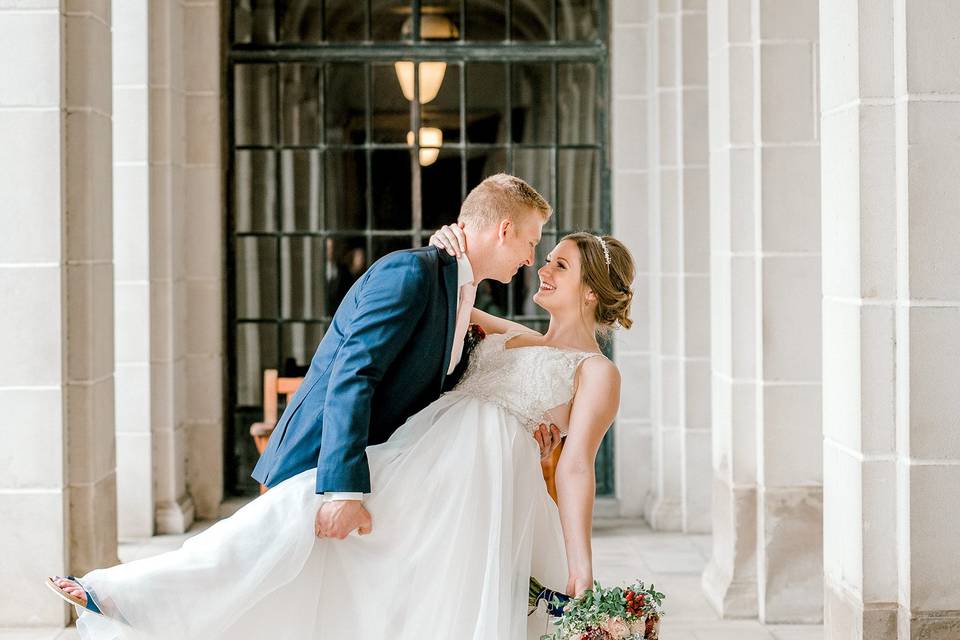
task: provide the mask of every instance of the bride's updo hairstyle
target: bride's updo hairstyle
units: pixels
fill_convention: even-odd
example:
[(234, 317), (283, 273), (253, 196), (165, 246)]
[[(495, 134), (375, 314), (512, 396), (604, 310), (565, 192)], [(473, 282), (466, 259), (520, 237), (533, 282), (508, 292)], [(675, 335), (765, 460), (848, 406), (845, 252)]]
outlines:
[[(561, 241), (567, 240), (575, 243), (579, 250), (581, 258), (582, 283), (596, 294), (595, 321), (606, 329), (618, 325), (628, 329), (633, 325), (629, 316), (633, 293), (631, 287), (635, 272), (633, 257), (627, 248), (618, 240), (610, 236), (601, 236), (603, 241), (597, 236), (583, 231), (564, 236)], [(609, 266), (607, 261), (609, 255)]]

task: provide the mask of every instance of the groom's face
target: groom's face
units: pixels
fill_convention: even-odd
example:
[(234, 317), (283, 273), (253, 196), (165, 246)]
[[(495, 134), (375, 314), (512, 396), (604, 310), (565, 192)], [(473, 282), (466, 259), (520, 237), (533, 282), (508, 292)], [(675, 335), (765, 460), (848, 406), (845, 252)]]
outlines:
[(540, 240), (542, 227), (545, 221), (539, 213), (534, 210), (530, 210), (520, 215), (515, 216), (513, 221), (507, 220), (502, 221), (498, 229), (498, 241), (495, 253), (496, 263), (493, 278), (503, 283), (509, 283), (522, 266), (530, 266), (534, 263), (536, 247)]

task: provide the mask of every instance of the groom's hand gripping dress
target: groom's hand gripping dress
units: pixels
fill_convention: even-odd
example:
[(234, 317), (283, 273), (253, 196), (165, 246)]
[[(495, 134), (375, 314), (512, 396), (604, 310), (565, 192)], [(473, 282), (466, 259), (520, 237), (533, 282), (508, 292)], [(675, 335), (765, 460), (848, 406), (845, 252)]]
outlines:
[(365, 535), (371, 532), (372, 528), (371, 516), (363, 506), (361, 500), (340, 500), (325, 502), (317, 512), (315, 523), (315, 533), (317, 537), (330, 537), (343, 540), (352, 530), (357, 529), (359, 535)]

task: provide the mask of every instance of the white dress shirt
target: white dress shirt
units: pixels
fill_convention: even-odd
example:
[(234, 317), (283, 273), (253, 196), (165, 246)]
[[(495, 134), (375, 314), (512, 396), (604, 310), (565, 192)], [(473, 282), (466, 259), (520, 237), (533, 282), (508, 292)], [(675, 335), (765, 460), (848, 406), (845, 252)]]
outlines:
[[(448, 370), (448, 374), (453, 371), (462, 356), (463, 339), (465, 335), (476, 294), (476, 287), (475, 278), (471, 263), (465, 254), (457, 259), (458, 271), (458, 292), (455, 331), (450, 362)], [(326, 492), (325, 497), (326, 501), (362, 500), (364, 494), (360, 492)], [(467, 302), (470, 306), (463, 305), (462, 302)]]

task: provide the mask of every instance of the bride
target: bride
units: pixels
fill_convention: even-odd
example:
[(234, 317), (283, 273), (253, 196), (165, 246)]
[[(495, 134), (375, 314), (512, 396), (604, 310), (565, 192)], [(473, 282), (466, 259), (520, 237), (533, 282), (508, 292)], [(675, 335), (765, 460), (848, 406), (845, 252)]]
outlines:
[[(594, 462), (599, 445), (619, 406), (620, 376), (614, 364), (599, 352), (596, 334), (618, 324), (628, 329), (634, 267), (628, 249), (611, 237), (577, 233), (562, 238), (538, 271), (541, 284), (533, 300), (551, 315), (545, 334), (474, 309), (472, 318), (488, 335), (476, 348), (460, 384), (408, 420), (386, 442), (366, 449), (375, 491), (365, 504), (375, 523), (371, 534), (340, 539), (314, 537), (314, 516), (324, 496), (315, 494), (315, 468), (291, 477), (172, 552), (92, 572), (76, 580), (58, 579), (55, 584), (76, 603), (88, 603), (104, 615), (82, 608), (77, 627), (82, 639), (236, 639), (442, 638), (479, 640), (540, 637), (527, 618), (528, 580), (532, 575), (548, 586), (575, 596), (592, 585), (591, 530), (595, 487)], [(541, 472), (539, 449), (530, 433), (545, 418), (568, 436), (556, 472), (559, 508), (548, 495)], [(458, 252), (453, 228), (444, 228), (433, 243)]]

